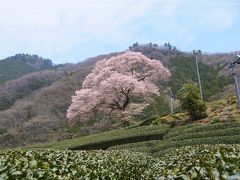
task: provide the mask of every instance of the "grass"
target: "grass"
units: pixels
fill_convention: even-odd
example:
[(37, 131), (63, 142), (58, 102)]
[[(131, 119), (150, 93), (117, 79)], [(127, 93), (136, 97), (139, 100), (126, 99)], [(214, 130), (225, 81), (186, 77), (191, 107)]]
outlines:
[[(208, 116), (205, 118), (198, 121), (198, 123), (205, 124), (220, 122), (229, 122), (240, 121), (240, 115), (239, 110), (237, 104), (237, 98), (234, 94), (230, 96), (223, 99), (210, 102), (207, 102), (207, 112)], [(172, 124), (179, 124), (183, 125), (184, 124), (188, 124), (189, 117), (186, 113), (178, 112), (177, 112), (173, 114), (164, 115), (166, 116), (159, 117), (153, 120), (152, 124), (159, 124), (163, 123)]]
[(111, 146), (122, 144), (130, 143), (134, 142), (147, 141), (155, 139), (162, 139), (163, 137), (169, 129), (169, 125), (159, 125), (155, 126), (151, 125), (149, 126), (145, 126), (130, 128), (119, 129), (91, 135), (82, 137), (80, 138), (72, 139), (44, 144), (39, 144), (32, 146), (26, 148), (44, 148), (65, 149), (79, 150), (83, 149), (85, 150), (92, 149), (106, 149)]

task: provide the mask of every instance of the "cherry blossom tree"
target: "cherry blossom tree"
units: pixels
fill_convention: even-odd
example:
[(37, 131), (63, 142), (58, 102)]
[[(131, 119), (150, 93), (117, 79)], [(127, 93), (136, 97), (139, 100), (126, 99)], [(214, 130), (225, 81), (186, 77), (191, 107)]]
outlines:
[(159, 80), (167, 80), (170, 76), (169, 70), (164, 67), (160, 61), (150, 59), (140, 53), (134, 52), (128, 52), (117, 56), (97, 62), (92, 72), (86, 78), (83, 83), (81, 90), (76, 91), (74, 96), (72, 96), (72, 103), (67, 112), (67, 116), (70, 120), (77, 119), (83, 122), (87, 121), (98, 112), (103, 114), (107, 118), (115, 116), (116, 117), (120, 117), (123, 121), (129, 119), (135, 115), (141, 114), (144, 109), (150, 104), (148, 104), (152, 94), (159, 95), (159, 89), (156, 83)]

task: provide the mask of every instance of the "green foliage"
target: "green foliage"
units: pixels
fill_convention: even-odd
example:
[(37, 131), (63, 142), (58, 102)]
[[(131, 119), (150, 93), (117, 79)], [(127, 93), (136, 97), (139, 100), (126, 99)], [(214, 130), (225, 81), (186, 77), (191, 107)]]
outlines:
[(240, 145), (216, 145), (212, 146), (206, 145), (201, 146), (196, 146), (194, 147), (190, 146), (170, 151), (165, 155), (160, 158), (158, 165), (163, 167), (160, 172), (162, 176), (158, 179), (220, 179), (240, 179)]
[(6, 128), (0, 128), (0, 135), (4, 134), (8, 131), (7, 130)]
[(240, 127), (236, 127), (238, 128), (228, 128), (217, 130), (208, 130), (201, 132), (197, 132), (185, 133), (181, 135), (175, 136), (168, 138), (166, 138), (170, 141), (178, 141), (187, 139), (202, 138), (208, 137), (212, 137), (217, 136), (215, 137), (226, 136), (230, 136), (239, 135)]
[[(172, 58), (169, 65), (170, 69), (172, 69), (172, 76), (171, 80), (169, 84), (171, 87), (174, 94), (175, 96), (182, 87), (184, 83), (185, 84), (191, 82), (197, 82), (197, 76), (196, 72), (195, 61), (193, 57), (189, 57), (177, 56), (179, 57)], [(225, 86), (232, 83), (231, 79), (223, 76), (219, 76), (220, 67), (216, 68), (206, 65), (200, 62), (199, 63), (199, 69), (200, 73), (203, 92), (203, 97), (206, 101), (207, 100), (212, 96), (222, 92), (224, 86)]]
[(46, 148), (67, 149), (106, 149), (111, 146), (135, 142), (144, 141), (155, 139), (162, 139), (165, 133), (168, 131), (169, 127), (168, 125), (160, 125), (156, 126), (145, 126), (129, 128), (118, 129), (96, 134), (91, 135), (69, 140), (61, 141), (53, 143), (43, 144), (32, 146), (32, 148)]
[(46, 150), (42, 151), (6, 151), (0, 155), (0, 179), (41, 179), (66, 180), (75, 179), (73, 180), (82, 179), (153, 179), (155, 172), (158, 172), (159, 167), (155, 167), (156, 160), (151, 157), (138, 153), (133, 153), (126, 151), (119, 152), (117, 151), (69, 151)]
[(240, 151), (240, 145), (203, 145), (199, 146), (190, 146), (172, 150), (158, 158), (154, 158), (140, 153), (135, 153), (127, 151), (80, 151), (58, 150), (30, 151), (5, 151), (0, 154), (0, 179), (66, 179), (64, 180), (73, 179), (209, 179), (238, 179), (240, 171), (240, 159), (239, 155)]
[(144, 120), (141, 124), (138, 125), (140, 126), (144, 126), (153, 124), (153, 122), (159, 117), (155, 116), (154, 117), (150, 117), (145, 119)]
[(182, 113), (177, 113), (165, 115), (166, 116), (161, 116), (155, 119), (155, 120), (151, 123), (155, 125), (158, 124), (169, 124), (171, 126), (176, 126), (176, 124), (181, 123), (183, 123), (188, 120), (188, 115), (184, 112), (180, 112)]
[(187, 146), (202, 145), (207, 144), (211, 145), (218, 144), (240, 144), (240, 135), (238, 134), (239, 135), (212, 137), (203, 137), (199, 138), (187, 139), (179, 141), (163, 140), (155, 140), (144, 142), (135, 143), (116, 146), (109, 148), (111, 150), (127, 150), (125, 149), (135, 152), (139, 152), (146, 153), (150, 155), (155, 157), (159, 157), (177, 148)]
[(221, 121), (221, 119), (217, 117), (215, 118), (213, 118), (211, 122), (212, 124), (216, 123), (220, 123)]
[(200, 98), (199, 92), (197, 87), (193, 84), (187, 84), (183, 86), (183, 87), (179, 92), (178, 97), (179, 97), (182, 109), (186, 110), (192, 120), (196, 120), (204, 118), (207, 116), (206, 111), (207, 108), (206, 105)]
[(22, 76), (22, 75), (36, 71), (32, 66), (20, 61), (10, 61), (10, 62), (6, 60), (1, 60), (0, 63), (0, 69), (1, 75), (0, 80), (0, 84), (2, 84), (7, 81), (10, 80), (15, 79)]
[(22, 75), (34, 72), (41, 70), (48, 69), (53, 67), (51, 61), (47, 59), (44, 59), (35, 55), (21, 54), (17, 54), (17, 55), (10, 57), (7, 58), (3, 60), (0, 60), (0, 84), (2, 84), (7, 81), (21, 77)]
[(164, 136), (164, 139), (168, 139), (168, 138), (180, 136), (184, 134), (193, 133), (209, 131), (220, 130), (222, 130), (230, 128), (236, 128), (240, 127), (240, 123), (217, 123), (213, 124), (204, 125), (198, 124), (194, 124), (183, 126), (179, 126), (181, 127), (174, 128), (169, 131), (167, 135)]
[(171, 129), (164, 137), (164, 140), (155, 140), (144, 142), (135, 143), (116, 146), (109, 148), (115, 150), (127, 149), (133, 151), (140, 152), (144, 152), (154, 156), (158, 157), (168, 152), (172, 149), (175, 149), (184, 146), (189, 146), (207, 144), (236, 144), (240, 143), (240, 133), (239, 129), (240, 127), (240, 123), (215, 123), (217, 124), (202, 125), (198, 124), (194, 124), (180, 127)]
[(144, 113), (143, 111), (142, 115), (137, 116), (136, 119), (139, 119), (144, 120), (149, 118), (150, 117), (154, 117), (163, 115), (169, 113), (170, 109), (169, 107), (169, 103), (163, 95), (159, 95), (161, 96), (154, 96), (153, 95), (152, 100), (149, 105), (145, 110), (144, 108)]
[(4, 143), (10, 141), (14, 139), (14, 136), (12, 134), (6, 133), (2, 135), (0, 135), (0, 143)]

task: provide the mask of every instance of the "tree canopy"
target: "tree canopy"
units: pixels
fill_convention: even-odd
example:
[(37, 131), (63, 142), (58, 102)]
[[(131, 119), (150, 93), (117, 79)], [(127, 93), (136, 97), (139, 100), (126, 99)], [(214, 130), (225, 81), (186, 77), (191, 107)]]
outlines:
[(141, 114), (144, 109), (149, 105), (149, 100), (151, 99), (151, 95), (159, 95), (159, 89), (155, 82), (162, 80), (167, 80), (170, 76), (169, 70), (162, 65), (160, 61), (150, 59), (140, 53), (132, 52), (128, 52), (117, 56), (97, 62), (92, 72), (86, 78), (83, 83), (81, 90), (77, 90), (72, 98), (72, 103), (68, 110), (67, 116), (70, 120), (75, 119), (85, 122), (91, 118), (97, 112), (103, 114), (105, 118), (112, 117), (112, 116), (119, 117), (123, 120), (129, 120), (132, 116)]

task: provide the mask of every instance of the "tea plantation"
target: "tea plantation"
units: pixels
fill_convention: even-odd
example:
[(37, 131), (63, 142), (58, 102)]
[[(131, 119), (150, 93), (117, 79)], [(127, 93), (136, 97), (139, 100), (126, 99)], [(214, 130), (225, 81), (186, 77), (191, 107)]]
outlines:
[(31, 146), (20, 148), (13, 150), (5, 150), (0, 153), (0, 179), (240, 179), (240, 121), (226, 123), (202, 124), (198, 123), (180, 126), (173, 128), (166, 124), (124, 128), (74, 139)]
[(77, 179), (240, 179), (240, 145), (213, 145), (215, 146), (201, 145), (203, 146), (189, 147), (190, 146), (170, 151), (166, 154), (158, 158), (154, 158), (140, 153), (135, 153), (127, 151), (79, 151), (61, 150), (23, 151), (6, 151), (0, 155), (0, 179)]
[(151, 126), (133, 127), (114, 130), (82, 137), (80, 138), (72, 139), (58, 142), (54, 142), (45, 144), (40, 144), (29, 147), (31, 148), (47, 148), (62, 149), (83, 150), (104, 149), (106, 149), (112, 146), (116, 145), (136, 142), (145, 141), (156, 139), (162, 139), (169, 129), (169, 125), (161, 124), (163, 125)]
[(239, 121), (234, 123), (219, 123), (206, 125), (196, 124), (186, 125), (171, 129), (164, 137), (162, 140), (155, 140), (143, 142), (127, 144), (116, 146), (111, 147), (110, 149), (120, 150), (121, 149), (127, 149), (133, 151), (140, 152), (144, 152), (154, 156), (158, 157), (172, 149), (177, 148), (184, 146), (189, 146), (205, 144), (240, 144), (240, 125)]

